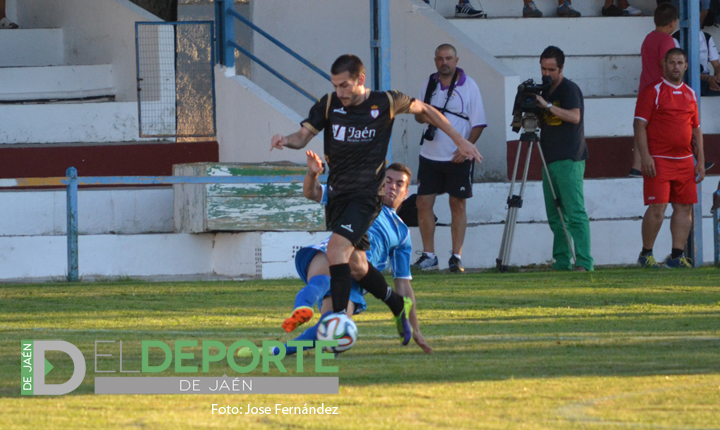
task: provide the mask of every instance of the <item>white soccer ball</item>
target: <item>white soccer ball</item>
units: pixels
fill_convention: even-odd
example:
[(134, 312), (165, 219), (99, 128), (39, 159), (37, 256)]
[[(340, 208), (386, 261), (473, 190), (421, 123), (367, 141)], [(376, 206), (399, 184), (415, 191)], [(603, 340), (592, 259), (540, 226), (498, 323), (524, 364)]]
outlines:
[(356, 343), (358, 330), (356, 325), (346, 314), (332, 313), (323, 318), (318, 326), (317, 335), (317, 340), (322, 341), (337, 341), (339, 346), (333, 347), (328, 347), (327, 350), (331, 352), (342, 352), (348, 350)]

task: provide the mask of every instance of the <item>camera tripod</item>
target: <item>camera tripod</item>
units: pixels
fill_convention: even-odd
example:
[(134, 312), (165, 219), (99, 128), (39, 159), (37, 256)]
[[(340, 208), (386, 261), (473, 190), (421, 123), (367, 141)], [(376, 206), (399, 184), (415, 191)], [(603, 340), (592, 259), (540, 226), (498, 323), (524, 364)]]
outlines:
[[(523, 202), (522, 198), (524, 193), (533, 147), (536, 143), (541, 158), (543, 167), (553, 198), (554, 203), (558, 211), (565, 235), (574, 260), (576, 261), (571, 239), (567, 229), (560, 205), (560, 200), (556, 194), (540, 144), (537, 132), (537, 117), (533, 114), (526, 114), (522, 119), (522, 126), (523, 132), (520, 137), (517, 150), (507, 203), (508, 209), (499, 255), (496, 261), (496, 267), (503, 273), (508, 271), (518, 211), (522, 206)], [(528, 146), (519, 194), (515, 196), (514, 190), (522, 147), (525, 142)]]

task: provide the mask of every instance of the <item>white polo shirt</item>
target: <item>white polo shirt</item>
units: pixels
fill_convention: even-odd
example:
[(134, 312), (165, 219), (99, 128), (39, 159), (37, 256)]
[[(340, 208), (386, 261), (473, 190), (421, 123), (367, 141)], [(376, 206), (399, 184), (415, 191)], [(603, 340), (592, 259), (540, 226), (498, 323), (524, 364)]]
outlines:
[[(476, 127), (486, 127), (487, 123), (480, 91), (475, 81), (464, 73), (462, 69), (458, 68), (459, 77), (446, 108), (449, 112), (463, 114), (470, 120), (445, 112), (445, 116), (453, 126), (463, 137), (468, 138), (472, 129)], [(420, 155), (428, 159), (438, 161), (451, 161), (457, 148), (449, 137), (442, 131), (438, 129), (432, 142), (425, 140), (421, 148)], [(445, 104), (449, 87), (444, 87), (439, 81), (430, 101), (430, 104), (437, 108), (442, 108)], [(419, 99), (424, 100), (428, 82), (426, 79), (421, 89)], [(427, 79), (437, 79), (436, 73)]]
[[(720, 56), (713, 38), (710, 36), (707, 40), (707, 42), (703, 31), (699, 31), (699, 53), (701, 68), (701, 74), (709, 73), (708, 62), (720, 60)], [(677, 39), (674, 39), (676, 47), (681, 48), (680, 43)]]

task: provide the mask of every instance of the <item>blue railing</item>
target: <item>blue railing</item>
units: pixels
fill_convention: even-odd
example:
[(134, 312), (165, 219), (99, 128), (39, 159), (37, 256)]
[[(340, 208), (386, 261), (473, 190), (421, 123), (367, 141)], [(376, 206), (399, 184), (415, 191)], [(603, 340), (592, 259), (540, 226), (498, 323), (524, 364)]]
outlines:
[(242, 22), (277, 46), (308, 67), (326, 80), (330, 81), (330, 76), (272, 36), (234, 10), (234, 0), (216, 0), (216, 19), (218, 32), (219, 50), (219, 58), (221, 63), (228, 68), (235, 68), (235, 60), (234, 49), (242, 53), (272, 74), (315, 103), (319, 99), (308, 92), (294, 82), (283, 75), (246, 49), (242, 47), (235, 42), (235, 37), (234, 26), (235, 20)]
[[(235, 184), (258, 183), (302, 183), (305, 175), (269, 176), (230, 176), (208, 177), (184, 176), (126, 176), (78, 177), (76, 168), (71, 167), (66, 170), (66, 177), (31, 178), (9, 179), (0, 179), (0, 188), (60, 186), (66, 186), (67, 200), (67, 281), (74, 282), (79, 281), (78, 212), (78, 189), (80, 185), (116, 185), (129, 186), (185, 184)], [(321, 175), (319, 179), (324, 182), (327, 180), (327, 175)]]

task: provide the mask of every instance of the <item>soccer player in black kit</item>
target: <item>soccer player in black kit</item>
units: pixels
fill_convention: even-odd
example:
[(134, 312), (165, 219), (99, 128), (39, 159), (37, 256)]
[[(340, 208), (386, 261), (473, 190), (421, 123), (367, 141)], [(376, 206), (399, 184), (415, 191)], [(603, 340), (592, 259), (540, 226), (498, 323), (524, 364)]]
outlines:
[(414, 114), (419, 122), (428, 123), (435, 126), (447, 134), (458, 147), (458, 152), (468, 159), (479, 161), (483, 158), (475, 147), (458, 133), (441, 113), (431, 106), (397, 91), (371, 91), (365, 88), (365, 67), (358, 57), (349, 54), (340, 56), (331, 66), (331, 79), (335, 92), (327, 94), (311, 108), (308, 118), (302, 121), (300, 130), (288, 136), (276, 135), (271, 138), (271, 150), (284, 148), (301, 149), (317, 134), (324, 130), (324, 155), (329, 168), (328, 187), (328, 204), (326, 208), (326, 224), (332, 233), (327, 248), (327, 256), (330, 266), (333, 312), (344, 312), (350, 295), (352, 279), (378, 299), (385, 301), (395, 316), (395, 321), (404, 346), (412, 339), (412, 329), (407, 319), (412, 306), (412, 301), (397, 294), (389, 287), (382, 273), (367, 261), (365, 250), (370, 249), (367, 231), (381, 210), (382, 204), (381, 192), (385, 178), (386, 156), (396, 114)]

